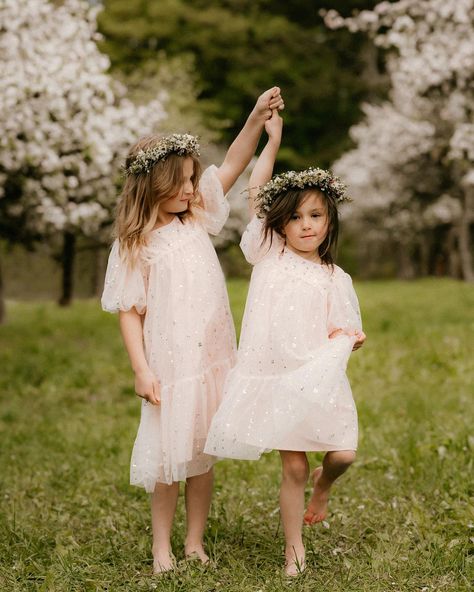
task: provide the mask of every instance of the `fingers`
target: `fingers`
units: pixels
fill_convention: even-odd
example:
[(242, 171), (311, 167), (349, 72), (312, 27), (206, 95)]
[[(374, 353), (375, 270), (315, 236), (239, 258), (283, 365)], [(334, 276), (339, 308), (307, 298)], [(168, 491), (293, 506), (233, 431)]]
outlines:
[(276, 86), (274, 86), (263, 93), (264, 95), (268, 95), (268, 98), (278, 97), (280, 95), (281, 91), (280, 87)]
[(161, 401), (161, 391), (159, 383), (156, 379), (153, 382), (153, 392), (150, 398), (150, 402), (155, 405), (159, 405)]
[(138, 397), (139, 397), (150, 403), (154, 405), (159, 405), (161, 401), (160, 402), (160, 397), (153, 393), (147, 394), (142, 394), (136, 393)]
[(333, 339), (340, 335), (347, 335), (350, 337), (356, 337), (356, 341), (354, 342), (352, 350), (354, 351), (360, 348), (364, 343), (366, 339), (365, 333), (355, 330), (348, 330), (336, 329), (329, 335), (329, 339)]
[(267, 104), (269, 109), (265, 114), (266, 118), (270, 118), (274, 109), (279, 111), (283, 110), (285, 106), (283, 98), (281, 96), (281, 91), (280, 87), (276, 86), (269, 89), (263, 93), (259, 99), (259, 101), (264, 100)]
[(273, 121), (273, 122), (279, 120), (277, 121), (281, 122), (283, 121), (277, 109), (273, 109), (272, 111), (271, 109), (271, 115), (269, 119)]
[(279, 95), (276, 97), (271, 99), (269, 103), (269, 106), (271, 110), (283, 110), (285, 105), (284, 106), (284, 101), (282, 97)]
[(155, 379), (151, 382), (151, 386), (146, 388), (146, 391), (142, 393), (136, 392), (137, 396), (154, 405), (159, 405), (161, 401), (161, 392), (159, 382)]
[(284, 109), (284, 100), (280, 93), (280, 90), (277, 86), (278, 91), (270, 97), (269, 102), (269, 106), (271, 110), (276, 109), (280, 110)]
[(355, 332), (354, 334), (356, 335), (357, 339), (353, 347), (353, 351), (360, 349), (363, 345), (366, 339), (366, 336), (364, 332)]

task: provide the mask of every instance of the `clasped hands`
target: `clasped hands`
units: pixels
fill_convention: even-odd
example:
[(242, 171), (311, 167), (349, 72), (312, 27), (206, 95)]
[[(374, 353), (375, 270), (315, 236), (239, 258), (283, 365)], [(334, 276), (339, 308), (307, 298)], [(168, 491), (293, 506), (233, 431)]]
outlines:
[(281, 91), (279, 87), (275, 86), (261, 94), (258, 98), (251, 114), (250, 115), (251, 118), (262, 118), (263, 120), (267, 120), (271, 118), (274, 111), (280, 111), (284, 109), (284, 101), (281, 95)]

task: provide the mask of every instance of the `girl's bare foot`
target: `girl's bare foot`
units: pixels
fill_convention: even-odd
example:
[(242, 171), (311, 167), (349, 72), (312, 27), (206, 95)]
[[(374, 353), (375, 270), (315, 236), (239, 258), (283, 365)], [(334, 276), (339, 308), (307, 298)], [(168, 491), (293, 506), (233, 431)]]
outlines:
[(158, 574), (166, 572), (173, 570), (176, 566), (176, 561), (174, 555), (168, 551), (160, 551), (153, 554), (153, 573)]
[(209, 557), (204, 550), (203, 546), (202, 545), (185, 546), (185, 555), (186, 559), (190, 560), (194, 560), (196, 559), (200, 560), (203, 565), (209, 563)]
[(295, 577), (303, 573), (305, 566), (305, 552), (304, 548), (296, 550), (295, 547), (290, 547), (292, 548), (285, 551), (285, 575), (289, 577)]
[(326, 519), (329, 496), (329, 488), (322, 488), (319, 483), (323, 468), (318, 466), (313, 472), (311, 476), (313, 483), (313, 492), (304, 515), (304, 523), (307, 525), (313, 525)]

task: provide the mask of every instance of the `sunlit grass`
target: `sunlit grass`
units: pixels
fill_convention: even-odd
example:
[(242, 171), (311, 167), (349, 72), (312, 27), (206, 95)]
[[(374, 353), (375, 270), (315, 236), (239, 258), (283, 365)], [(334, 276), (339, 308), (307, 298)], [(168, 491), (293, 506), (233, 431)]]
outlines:
[[(149, 510), (147, 494), (128, 485), (128, 463), (139, 415), (139, 403), (133, 393), (131, 376), (114, 317), (101, 312), (96, 301), (82, 301), (65, 311), (49, 303), (8, 303), (9, 323), (0, 329), (0, 469), (0, 591), (132, 591), (151, 590), (188, 591), (271, 592), (289, 589), (281, 571), (283, 540), (278, 513), (279, 459), (275, 452), (254, 463), (227, 461), (217, 464), (215, 493), (206, 543), (216, 567), (207, 569), (181, 562), (178, 572), (161, 578), (151, 577)], [(328, 526), (305, 531), (309, 558), (308, 572), (290, 587), (302, 591), (468, 591), (472, 581), (474, 526), (473, 499), (474, 406), (472, 401), (473, 369), (474, 289), (457, 282), (425, 280), (413, 283), (377, 282), (357, 284), (368, 342), (351, 360), (349, 372), (358, 406), (361, 432), (358, 460), (333, 491)], [(230, 281), (229, 290), (236, 322), (240, 323), (247, 285), (245, 281)], [(173, 539), (176, 556), (181, 561), (185, 516), (180, 502)], [(319, 455), (310, 455), (314, 465)]]

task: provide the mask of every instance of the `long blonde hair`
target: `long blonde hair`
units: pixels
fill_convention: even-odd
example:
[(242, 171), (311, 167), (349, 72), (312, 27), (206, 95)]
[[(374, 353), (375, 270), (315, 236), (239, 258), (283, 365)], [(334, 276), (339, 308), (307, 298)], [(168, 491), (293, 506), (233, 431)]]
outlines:
[[(120, 255), (132, 266), (137, 262), (140, 248), (146, 245), (148, 233), (155, 228), (158, 217), (159, 207), (162, 202), (177, 195), (183, 184), (183, 162), (186, 157), (171, 153), (164, 159), (154, 164), (148, 173), (132, 174), (127, 175), (117, 206), (114, 230), (114, 236), (119, 239)], [(176, 215), (183, 221), (193, 215), (193, 207), (199, 206), (201, 200), (198, 189), (199, 180), (201, 173), (201, 167), (197, 156), (189, 156), (193, 161), (194, 169), (192, 179), (194, 190), (194, 198), (185, 212)], [(140, 150), (146, 151), (151, 148), (162, 138), (158, 135), (150, 135), (139, 140), (130, 150), (124, 167), (128, 168)]]

